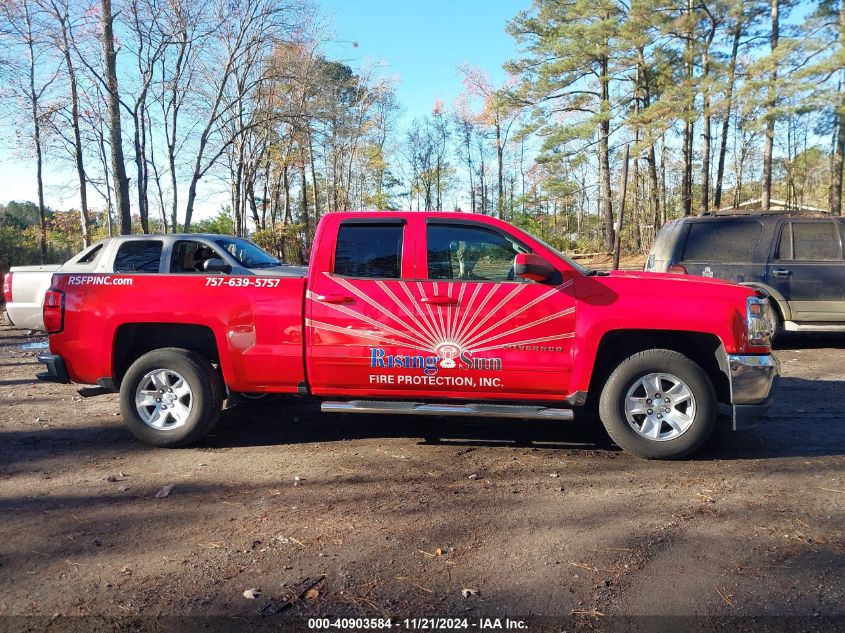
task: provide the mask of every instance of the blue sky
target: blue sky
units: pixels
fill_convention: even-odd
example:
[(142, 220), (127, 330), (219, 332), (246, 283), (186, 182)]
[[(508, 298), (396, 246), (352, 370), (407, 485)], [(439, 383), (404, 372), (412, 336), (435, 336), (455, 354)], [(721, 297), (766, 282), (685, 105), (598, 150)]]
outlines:
[(385, 66), (381, 71), (383, 75), (396, 77), (400, 80), (396, 87), (397, 96), (404, 109), (404, 122), (431, 112), (435, 99), (440, 98), (447, 106), (464, 89), (456, 67), (466, 63), (484, 68), (496, 84), (506, 77), (501, 65), (515, 55), (515, 42), (505, 31), (506, 21), (531, 4), (529, 0), (489, 0), (485, 2), (470, 2), (462, 0), (324, 0), (321, 4), (325, 13), (331, 17), (336, 41), (325, 47), (328, 54), (355, 67), (365, 63), (383, 62)]

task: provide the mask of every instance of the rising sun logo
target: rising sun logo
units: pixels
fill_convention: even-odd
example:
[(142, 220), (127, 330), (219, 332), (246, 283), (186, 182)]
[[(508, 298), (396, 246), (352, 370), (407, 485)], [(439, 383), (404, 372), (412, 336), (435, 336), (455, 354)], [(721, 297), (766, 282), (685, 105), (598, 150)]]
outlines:
[[(453, 282), (417, 282), (373, 280), (377, 293), (367, 293), (345, 278), (333, 276), (326, 272), (326, 278), (374, 310), (366, 310), (370, 315), (347, 304), (321, 302), (319, 296), (309, 292), (310, 299), (351, 318), (353, 323), (364, 324), (370, 327), (343, 326), (315, 319), (306, 319), (306, 325), (315, 329), (342, 335), (380, 345), (391, 345), (436, 355), (442, 368), (453, 369), (460, 358), (501, 349), (546, 344), (573, 336), (572, 328), (566, 317), (575, 313), (573, 306), (527, 322), (519, 316), (571, 286), (572, 280), (549, 288), (528, 301), (521, 295), (530, 284), (504, 284), (460, 283), (455, 297)], [(445, 306), (431, 303), (430, 298), (444, 294), (457, 299), (455, 305)], [(542, 336), (531, 336), (539, 326), (545, 326)], [(557, 326), (558, 332), (549, 334), (548, 325)]]
[(456, 367), (455, 357), (456, 359), (461, 353), (461, 348), (454, 343), (448, 341), (438, 345), (433, 351), (442, 359), (439, 364), (443, 369), (452, 369)]

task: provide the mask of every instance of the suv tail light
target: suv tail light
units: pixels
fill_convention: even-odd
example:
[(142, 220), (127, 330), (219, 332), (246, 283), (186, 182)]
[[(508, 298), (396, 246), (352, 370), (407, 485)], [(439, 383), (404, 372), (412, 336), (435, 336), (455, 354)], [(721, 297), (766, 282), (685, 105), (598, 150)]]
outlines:
[(774, 327), (774, 322), (768, 298), (751, 295), (747, 299), (747, 314), (746, 322), (748, 345), (754, 347), (770, 348)]
[(683, 266), (678, 264), (674, 264), (669, 266), (667, 272), (671, 273), (680, 274), (684, 274), (684, 275), (688, 274), (687, 269)]
[(64, 306), (64, 292), (51, 289), (46, 292), (43, 308), (43, 319), (46, 331), (51, 334), (61, 332), (63, 328)]
[(4, 277), (3, 286), (3, 290), (4, 300), (7, 304), (12, 302), (12, 281), (13, 273), (9, 272)]

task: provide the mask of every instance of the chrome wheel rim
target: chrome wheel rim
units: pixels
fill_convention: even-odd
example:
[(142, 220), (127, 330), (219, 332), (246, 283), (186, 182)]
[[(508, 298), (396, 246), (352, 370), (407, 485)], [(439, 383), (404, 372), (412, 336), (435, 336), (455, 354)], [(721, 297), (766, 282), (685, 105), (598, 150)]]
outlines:
[(145, 374), (140, 381), (136, 390), (135, 399), (136, 409), (142, 421), (153, 429), (169, 431), (185, 425), (192, 410), (193, 404), (193, 396), (191, 388), (187, 381), (177, 372), (170, 369), (155, 369)]
[(696, 405), (695, 398), (689, 386), (678, 377), (667, 373), (650, 373), (638, 379), (627, 391), (624, 402), (624, 411), (627, 422), (639, 435), (653, 441), (667, 441), (681, 436), (692, 426), (696, 413)]

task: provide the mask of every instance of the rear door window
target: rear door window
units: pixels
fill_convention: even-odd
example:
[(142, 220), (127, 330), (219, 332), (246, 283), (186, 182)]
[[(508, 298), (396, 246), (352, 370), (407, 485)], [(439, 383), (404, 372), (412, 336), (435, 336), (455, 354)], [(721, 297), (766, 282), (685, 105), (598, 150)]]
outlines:
[(762, 232), (762, 223), (751, 221), (749, 222), (697, 222), (691, 223), (682, 255), (680, 261), (697, 262), (704, 262), (747, 263), (752, 261)]
[(485, 228), (457, 225), (445, 225), (435, 224), (427, 226), (427, 253), (428, 275), (430, 279), (478, 280), (487, 281), (525, 281), (514, 277), (514, 256), (520, 252), (527, 252), (527, 249), (519, 247), (499, 232)]
[(118, 273), (158, 273), (160, 269), (160, 263), (162, 251), (162, 242), (158, 240), (135, 240), (125, 242), (120, 246), (116, 255), (114, 265), (114, 271)]
[(837, 261), (842, 260), (842, 236), (833, 222), (827, 221), (820, 222), (790, 222), (783, 225), (778, 245), (777, 259), (781, 260), (802, 261)]
[(404, 228), (404, 224), (385, 224), (375, 222), (371, 224), (357, 223), (344, 224), (340, 226), (337, 239), (333, 272), (338, 275), (363, 278), (398, 279), (401, 275), (401, 258)]

